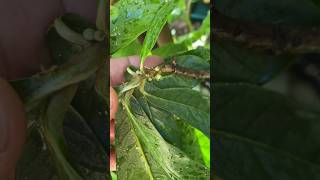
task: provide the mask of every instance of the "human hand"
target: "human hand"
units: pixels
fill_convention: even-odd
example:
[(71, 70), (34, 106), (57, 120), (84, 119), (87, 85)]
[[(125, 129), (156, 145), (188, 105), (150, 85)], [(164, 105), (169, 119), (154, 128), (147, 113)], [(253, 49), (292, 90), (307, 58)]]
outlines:
[(41, 66), (50, 65), (50, 54), (45, 42), (45, 35), (49, 26), (55, 18), (61, 15), (65, 12), (74, 12), (86, 17), (94, 23), (96, 15), (96, 1), (88, 0), (59, 0), (45, 0), (47, 1), (33, 0), (26, 1), (20, 0), (2, 0), (0, 3), (0, 33), (0, 180), (14, 179), (14, 170), (17, 162), (21, 154), (26, 135), (26, 116), (23, 105), (19, 97), (7, 81), (28, 76), (40, 71)]
[[(139, 67), (140, 63), (140, 60), (138, 56), (128, 56), (130, 57), (118, 58), (112, 59), (110, 62), (110, 142), (114, 144), (115, 138), (115, 118), (118, 107), (118, 99), (117, 95), (115, 91), (112, 87), (120, 84), (124, 82), (125, 80), (124, 74), (127, 68), (127, 67), (132, 66)], [(157, 56), (152, 56), (147, 59), (144, 65), (148, 67), (153, 67), (158, 65), (162, 63), (163, 62), (161, 58)], [(110, 170), (115, 172), (116, 168), (116, 163), (115, 150), (111, 148), (110, 153)]]

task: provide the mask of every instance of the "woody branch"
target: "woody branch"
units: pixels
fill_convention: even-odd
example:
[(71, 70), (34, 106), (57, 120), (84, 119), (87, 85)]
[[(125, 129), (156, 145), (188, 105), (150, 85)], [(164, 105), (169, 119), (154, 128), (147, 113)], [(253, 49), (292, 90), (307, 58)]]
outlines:
[(219, 41), (223, 40), (236, 42), (241, 43), (243, 47), (250, 48), (265, 50), (270, 50), (278, 54), (286, 53), (289, 54), (297, 54), (316, 53), (320, 53), (320, 27), (293, 27), (280, 25), (264, 24), (260, 24), (253, 22), (245, 21), (228, 17), (215, 10), (213, 12), (214, 21), (213, 29), (212, 34), (213, 32), (214, 41)]

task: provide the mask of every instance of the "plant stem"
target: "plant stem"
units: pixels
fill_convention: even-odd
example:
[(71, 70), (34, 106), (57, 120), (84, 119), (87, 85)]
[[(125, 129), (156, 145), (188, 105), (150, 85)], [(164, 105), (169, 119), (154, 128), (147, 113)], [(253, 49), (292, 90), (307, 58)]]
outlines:
[(270, 50), (278, 54), (286, 53), (293, 54), (320, 53), (320, 28), (316, 27), (312, 28), (298, 27), (283, 26), (270, 24), (260, 24), (253, 22), (245, 21), (228, 17), (214, 10), (215, 25), (212, 32), (214, 35), (214, 41), (216, 42), (220, 40), (223, 41), (232, 41), (237, 43), (241, 43), (242, 47), (264, 50)]
[(106, 33), (106, 20), (107, 22), (106, 16), (107, 4), (107, 0), (96, 0), (98, 1), (98, 5), (96, 21), (96, 25), (98, 29)]
[(190, 19), (190, 12), (192, 0), (186, 0), (186, 10), (184, 14), (184, 18), (186, 23), (188, 27), (189, 32), (192, 32), (193, 30), (193, 26)]

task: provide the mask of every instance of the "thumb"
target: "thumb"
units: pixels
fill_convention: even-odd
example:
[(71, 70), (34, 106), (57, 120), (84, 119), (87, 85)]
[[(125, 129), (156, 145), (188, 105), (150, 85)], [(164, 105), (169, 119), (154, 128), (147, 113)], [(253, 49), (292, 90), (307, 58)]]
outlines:
[[(115, 118), (118, 107), (118, 99), (117, 95), (115, 91), (111, 86), (110, 89), (110, 143), (113, 144), (114, 144), (115, 138)], [(115, 170), (116, 170), (115, 150), (113, 149), (111, 149), (110, 152), (110, 170), (114, 171)]]
[(14, 170), (17, 162), (21, 155), (23, 146), (25, 142), (27, 125), (26, 116), (23, 105), (19, 97), (14, 90), (6, 80), (0, 78), (0, 140), (0, 179), (13, 179)]
[(114, 141), (115, 136), (114, 129), (114, 121), (118, 107), (118, 99), (117, 95), (115, 91), (111, 86), (110, 89), (110, 139), (112, 144)]

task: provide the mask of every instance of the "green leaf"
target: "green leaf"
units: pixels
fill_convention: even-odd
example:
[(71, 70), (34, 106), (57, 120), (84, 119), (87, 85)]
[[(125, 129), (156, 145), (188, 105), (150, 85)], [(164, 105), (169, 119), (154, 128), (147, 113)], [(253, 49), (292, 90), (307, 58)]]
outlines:
[[(101, 142), (100, 136), (97, 136), (98, 132), (97, 131), (99, 124), (105, 131), (106, 127), (106, 122), (103, 124), (100, 123), (102, 119), (94, 119), (98, 121), (93, 127), (92, 122), (93, 120), (86, 118), (79, 113), (74, 107), (70, 107), (67, 112), (65, 117), (63, 131), (65, 136), (71, 163), (78, 169), (80, 174), (86, 179), (97, 179), (93, 177), (97, 177), (99, 179), (106, 179), (107, 174), (107, 170), (108, 158), (107, 150), (104, 146), (106, 143), (104, 138), (104, 142)], [(106, 132), (102, 135), (106, 137)], [(83, 114), (87, 116), (84, 112)]]
[(110, 54), (113, 54), (120, 49), (127, 46), (132, 42), (140, 35), (144, 32), (148, 30), (153, 19), (157, 12), (161, 6), (160, 4), (160, 0), (138, 0), (140, 1), (132, 0), (120, 0), (112, 6), (111, 5), (110, 12), (110, 49)]
[[(73, 110), (69, 109), (66, 115), (64, 123), (64, 133), (70, 157), (70, 161), (83, 177), (87, 180), (97, 179), (98, 180), (106, 179), (106, 154), (99, 145), (99, 143), (95, 136), (81, 116)], [(29, 179), (38, 180), (42, 179), (49, 180), (57, 179), (57, 172), (54, 166), (53, 161), (47, 146), (44, 146), (39, 132), (34, 128), (28, 136), (23, 153), (18, 163), (16, 170), (16, 180), (22, 180)]]
[(122, 48), (112, 55), (112, 58), (123, 57), (137, 55), (140, 53), (142, 47), (141, 43), (137, 40), (134, 41), (127, 46), (123, 48)]
[(167, 17), (174, 7), (174, 3), (171, 1), (167, 1), (164, 3), (162, 3), (162, 5), (155, 16), (150, 25), (150, 29), (148, 30), (145, 38), (144, 41), (140, 55), (141, 61), (140, 66), (140, 70), (142, 70), (145, 59), (151, 52), (154, 46), (157, 41), (159, 35), (161, 31), (167, 20)]
[(68, 158), (67, 151), (65, 150), (66, 146), (65, 140), (62, 129), (63, 127), (63, 122), (65, 114), (67, 111), (73, 97), (77, 89), (77, 85), (72, 85), (63, 89), (59, 92), (55, 94), (49, 99), (47, 104), (44, 108), (39, 122), (40, 126), (40, 130), (49, 149), (50, 153), (53, 157), (56, 168), (57, 169), (59, 178), (62, 179), (79, 180), (83, 179), (76, 170), (72, 166)]
[(143, 93), (147, 100), (153, 105), (167, 111), (184, 120), (189, 124), (194, 127), (200, 130), (209, 138), (210, 120), (210, 112), (209, 97), (204, 96), (200, 92), (187, 88), (174, 88), (160, 89), (150, 84), (146, 84), (145, 89)]
[(193, 160), (198, 162), (204, 164), (204, 163), (200, 147), (198, 143), (198, 139), (195, 133), (195, 129), (186, 123), (182, 120), (176, 117), (172, 114), (166, 111), (153, 106), (148, 103), (145, 98), (138, 93), (135, 93), (135, 97), (136, 97), (141, 107), (146, 113), (146, 114), (162, 137), (169, 143), (180, 149), (182, 151), (189, 157)]
[[(175, 55), (177, 58), (177, 56), (188, 55), (198, 56), (198, 57), (203, 59), (204, 61), (209, 62), (210, 62), (210, 49), (202, 47), (197, 47), (199, 48), (194, 49)], [(171, 59), (174, 57), (171, 57), (167, 59)]]
[(212, 127), (213, 137), (214, 167), (215, 173), (223, 179), (281, 179), (285, 180), (306, 179), (319, 179), (320, 175), (320, 162), (318, 149), (320, 148), (319, 133), (320, 126), (319, 119), (320, 113), (306, 110), (296, 103), (282, 95), (253, 85), (238, 83), (239, 84), (215, 83), (214, 88), (215, 104), (213, 108), (213, 113), (215, 117)]
[(20, 80), (16, 80), (11, 82), (11, 84), (18, 93), (23, 100), (25, 104), (28, 111), (38, 104), (41, 99), (48, 96), (54, 92), (63, 88), (67, 86), (84, 80), (91, 76), (104, 62), (106, 60), (107, 56), (105, 52), (105, 47), (100, 44), (95, 44), (84, 51), (71, 57), (70, 61), (66, 63), (61, 66), (55, 71), (48, 74), (40, 75)]
[[(79, 83), (79, 87), (75, 97), (72, 102), (73, 107), (75, 108), (84, 119), (87, 124), (92, 130), (99, 141), (97, 142), (103, 147), (106, 152), (107, 148), (107, 143), (109, 139), (108, 132), (108, 125), (106, 119), (109, 115), (109, 105), (106, 103), (109, 103), (109, 96), (105, 90), (104, 95), (106, 97), (103, 97), (96, 91), (95, 84), (97, 76), (93, 76), (85, 81)], [(104, 85), (107, 86), (107, 84), (104, 80)], [(110, 90), (106, 87), (108, 91)]]
[(133, 96), (127, 93), (123, 102), (125, 113), (120, 113), (122, 116), (116, 124), (116, 135), (119, 136), (116, 147), (117, 161), (118, 168), (117, 175), (119, 179), (139, 179), (143, 180), (158, 179), (209, 179), (209, 169), (202, 165), (190, 159), (182, 152), (178, 149), (164, 141), (161, 136), (154, 127), (143, 110)]
[(162, 79), (158, 81), (152, 81), (152, 84), (158, 88), (162, 89), (169, 88), (179, 88), (177, 87), (184, 88), (192, 88), (200, 84), (199, 80), (182, 76), (180, 76), (173, 74), (169, 74), (171, 75), (162, 76)]
[(320, 24), (320, 13), (319, 9), (316, 5), (312, 0), (306, 0), (302, 4), (300, 0), (284, 0), (280, 1), (258, 0), (241, 0), (237, 1), (229, 0), (225, 0), (223, 1), (217, 1), (215, 4), (215, 8), (224, 14), (229, 16), (248, 20), (257, 21), (261, 23), (284, 24), (291, 25), (312, 26), (316, 26)]
[(111, 172), (110, 175), (111, 173), (111, 179), (113, 180), (117, 180), (117, 176), (115, 172)]
[(178, 66), (193, 70), (199, 70), (210, 71), (210, 63), (205, 60), (197, 56), (193, 55), (180, 55), (182, 56), (178, 56), (175, 58), (173, 59), (177, 62), (176, 63)]
[(184, 52), (188, 50), (186, 46), (184, 44), (180, 44), (168, 43), (163, 46), (152, 51), (152, 54), (155, 55), (162, 57), (164, 59), (171, 56), (176, 55), (176, 54)]
[(206, 166), (209, 167), (210, 167), (210, 139), (206, 136), (200, 131), (196, 129), (194, 129), (195, 136), (197, 137), (198, 144), (202, 153), (202, 157), (204, 161)]
[(57, 172), (54, 166), (53, 160), (52, 160), (49, 152), (47, 148), (43, 148), (46, 146), (44, 146), (40, 135), (39, 132), (34, 129), (33, 129), (29, 135), (28, 136), (26, 144), (24, 146), (23, 152), (20, 158), (16, 167), (15, 178), (18, 180), (31, 179), (38, 180), (43, 179), (50, 180), (57, 179)]
[(287, 68), (291, 64), (297, 59), (289, 55), (276, 55), (270, 54), (263, 52), (250, 49), (241, 48), (240, 45), (224, 42), (215, 42), (215, 46), (213, 49), (213, 54), (212, 54), (214, 63), (213, 67), (215, 82), (246, 82), (256, 84), (263, 84), (267, 82), (273, 78), (279, 73)]

